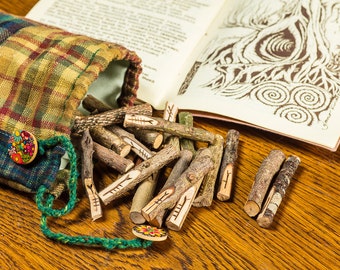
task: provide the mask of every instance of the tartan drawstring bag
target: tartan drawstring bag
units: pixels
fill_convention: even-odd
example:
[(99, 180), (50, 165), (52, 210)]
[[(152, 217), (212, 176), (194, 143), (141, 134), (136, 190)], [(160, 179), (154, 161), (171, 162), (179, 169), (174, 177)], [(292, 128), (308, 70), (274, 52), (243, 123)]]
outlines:
[[(119, 45), (92, 39), (85, 36), (72, 34), (57, 28), (47, 26), (0, 12), (0, 150), (1, 154), (0, 165), (0, 182), (20, 190), (36, 193), (36, 202), (39, 209), (42, 213), (41, 222), (41, 229), (46, 236), (64, 243), (101, 246), (108, 249), (121, 248), (137, 248), (150, 246), (151, 242), (137, 238), (129, 240), (117, 238), (112, 239), (89, 236), (69, 236), (64, 234), (52, 232), (47, 225), (47, 217), (60, 217), (67, 214), (74, 209), (76, 201), (76, 193), (78, 176), (76, 154), (70, 140), (70, 136), (74, 115), (81, 101), (87, 92), (89, 87), (112, 62), (122, 60), (129, 62), (121, 92), (118, 102), (120, 106), (128, 106), (133, 104), (138, 86), (138, 78), (141, 72), (140, 59), (135, 53)], [(68, 190), (68, 201), (64, 207), (60, 209), (53, 208), (55, 194), (51, 193), (61, 167), (61, 160), (66, 152), (68, 156), (70, 165), (70, 171), (66, 185)], [(32, 162), (25, 162), (24, 156), (29, 158), (33, 151), (36, 156)], [(31, 133), (36, 139), (36, 143), (32, 142)], [(20, 150), (24, 155), (17, 155)]]

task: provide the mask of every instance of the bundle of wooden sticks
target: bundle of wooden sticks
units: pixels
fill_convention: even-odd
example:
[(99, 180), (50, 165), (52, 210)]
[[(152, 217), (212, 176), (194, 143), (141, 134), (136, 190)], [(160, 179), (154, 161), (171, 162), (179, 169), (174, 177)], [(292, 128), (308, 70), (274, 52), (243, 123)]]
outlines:
[[(225, 139), (221, 136), (193, 126), (193, 116), (188, 112), (179, 112), (174, 104), (168, 102), (162, 118), (153, 116), (152, 107), (148, 104), (144, 104), (121, 108), (113, 109), (89, 94), (83, 101), (83, 107), (91, 113), (86, 116), (76, 116), (74, 124), (74, 134), (81, 134), (80, 147), (82, 160), (81, 175), (91, 206), (91, 213), (93, 220), (100, 218), (102, 214), (101, 201), (106, 205), (133, 190), (135, 193), (131, 204), (130, 217), (131, 221), (136, 224), (148, 223), (159, 228), (163, 226), (164, 221), (167, 228), (173, 230), (180, 230), (191, 207), (203, 207), (210, 206), (215, 196), (218, 200), (225, 201), (230, 198), (233, 184), (234, 167), (238, 154), (239, 132), (235, 130), (229, 130)], [(93, 157), (116, 170), (118, 174), (118, 178), (102, 190), (98, 192), (93, 181)], [(247, 213), (254, 211), (253, 201), (257, 205), (263, 203), (256, 199), (257, 193), (252, 191), (245, 207)], [(158, 180), (163, 167), (171, 168), (171, 172), (160, 188)], [(132, 160), (126, 157), (132, 153), (136, 158)], [(197, 142), (201, 142), (204, 146), (197, 149)], [(266, 228), (271, 224), (272, 219), (266, 222)], [(263, 183), (259, 188), (263, 190)]]

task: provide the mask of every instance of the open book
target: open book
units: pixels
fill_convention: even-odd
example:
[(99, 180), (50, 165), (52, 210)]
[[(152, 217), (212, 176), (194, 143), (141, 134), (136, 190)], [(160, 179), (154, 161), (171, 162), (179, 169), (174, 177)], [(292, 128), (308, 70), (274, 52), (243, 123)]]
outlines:
[(237, 1), (207, 0), (189, 0), (185, 1), (169, 0), (40, 0), (27, 16), (31, 19), (62, 28), (71, 32), (90, 36), (99, 39), (118, 43), (136, 51), (142, 59), (143, 72), (140, 78), (140, 88), (138, 92), (138, 98), (153, 105), (157, 109), (163, 109), (166, 101), (172, 101), (182, 110), (190, 110), (204, 116), (224, 119), (257, 127), (320, 146), (335, 151), (339, 145), (340, 129), (340, 30), (339, 25), (340, 15), (340, 0), (334, 0), (241, 0)]

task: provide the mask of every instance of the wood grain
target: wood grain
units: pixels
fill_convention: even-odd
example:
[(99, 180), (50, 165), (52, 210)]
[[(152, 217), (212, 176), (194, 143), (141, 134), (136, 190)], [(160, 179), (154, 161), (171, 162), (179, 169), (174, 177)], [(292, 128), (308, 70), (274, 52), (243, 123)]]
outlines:
[[(40, 231), (39, 224), (40, 214), (35, 205), (33, 195), (22, 193), (0, 184), (0, 269), (177, 269), (340, 269), (340, 210), (338, 204), (340, 196), (340, 150), (332, 152), (276, 135), (255, 129), (219, 121), (196, 119), (193, 125), (224, 136), (230, 128), (240, 131), (239, 153), (235, 169), (234, 188), (230, 201), (222, 202), (215, 199), (209, 208), (192, 208), (180, 232), (170, 231), (168, 239), (164, 242), (154, 243), (148, 250), (122, 250), (108, 251), (100, 249), (64, 245), (45, 238)], [(287, 155), (298, 155), (302, 160), (276, 215), (271, 229), (260, 228), (255, 219), (250, 217), (242, 210), (251, 188), (256, 172), (262, 161), (272, 149), (280, 149)], [(102, 219), (92, 222), (87, 199), (83, 190), (79, 190), (80, 201), (72, 213), (60, 219), (50, 219), (49, 224), (54, 231), (73, 235), (86, 234), (97, 236), (135, 238), (130, 231), (133, 225), (129, 219), (129, 212), (132, 196), (128, 195), (122, 199), (103, 208), (104, 215)], [(37, 0), (13, 1), (1, 0), (0, 9), (23, 16), (34, 4)], [(102, 189), (105, 183), (110, 182), (115, 175), (111, 169), (103, 167), (97, 169), (94, 176), (99, 185), (98, 190)]]

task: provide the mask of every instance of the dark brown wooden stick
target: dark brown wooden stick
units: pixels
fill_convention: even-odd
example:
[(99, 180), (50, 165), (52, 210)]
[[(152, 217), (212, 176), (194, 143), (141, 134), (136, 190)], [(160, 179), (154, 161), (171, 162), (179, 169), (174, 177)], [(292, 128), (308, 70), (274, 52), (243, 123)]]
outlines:
[(215, 139), (213, 144), (208, 147), (212, 153), (212, 158), (214, 166), (207, 174), (204, 178), (197, 196), (193, 202), (193, 206), (198, 207), (207, 207), (211, 205), (213, 200), (215, 186), (220, 165), (222, 159), (223, 149), (224, 138), (220, 135), (216, 133)]
[(285, 159), (284, 153), (280, 150), (272, 150), (269, 154), (263, 161), (255, 177), (255, 179), (249, 195), (244, 207), (244, 211), (251, 217), (255, 216), (260, 212), (262, 205), (263, 201), (269, 186), (275, 174), (279, 171), (282, 164)]
[(220, 170), (219, 181), (219, 185), (217, 194), (217, 198), (221, 201), (226, 201), (230, 199), (234, 174), (234, 164), (237, 159), (238, 153), (237, 154), (239, 139), (239, 132), (233, 129), (228, 132), (226, 140), (226, 144)]
[(164, 212), (164, 210), (173, 208), (183, 193), (191, 186), (204, 177), (213, 166), (212, 156), (211, 151), (207, 148), (201, 148), (197, 154), (195, 158), (187, 169), (178, 179), (173, 185), (157, 195), (151, 202), (142, 209), (142, 213), (147, 221), (151, 221), (155, 219), (159, 214)]
[(82, 103), (83, 107), (92, 114), (96, 114), (100, 113), (114, 109), (114, 108), (110, 106), (99, 100), (92, 95), (88, 95), (83, 99)]
[(102, 211), (99, 199), (93, 180), (93, 163), (92, 159), (93, 151), (93, 142), (88, 129), (86, 129), (83, 134), (81, 141), (81, 145), (82, 153), (81, 158), (82, 162), (81, 171), (81, 177), (90, 203), (91, 215), (94, 221), (102, 216)]
[(93, 144), (94, 153), (94, 157), (102, 162), (107, 166), (112, 168), (116, 170), (120, 173), (123, 174), (133, 168), (134, 164), (132, 160), (125, 158), (119, 155), (115, 152), (95, 142)]
[[(180, 112), (178, 116), (179, 116), (179, 123), (185, 125), (189, 127), (193, 127), (193, 117), (192, 113), (188, 112)], [(182, 138), (180, 141), (181, 150), (182, 150), (186, 149), (191, 151), (194, 154), (196, 150), (195, 149), (194, 141), (190, 139)]]
[(93, 115), (85, 116), (76, 116), (74, 120), (73, 131), (77, 133), (81, 132), (87, 128), (98, 126), (106, 126), (114, 124), (123, 123), (124, 119), (126, 113), (138, 114), (143, 115), (147, 115), (151, 116), (153, 111), (152, 106), (146, 103), (141, 105), (128, 107), (124, 107), (116, 109)]
[(300, 163), (300, 158), (293, 155), (288, 157), (286, 161), (284, 162), (280, 171), (274, 182), (263, 208), (263, 209), (257, 218), (257, 222), (261, 227), (268, 228), (270, 227), (273, 221), (275, 215), (284, 197), (292, 178)]
[(172, 161), (179, 157), (180, 152), (176, 150), (173, 146), (169, 145), (162, 149), (149, 159), (142, 162), (134, 168), (127, 173), (122, 176), (99, 193), (101, 200), (106, 204), (110, 203), (111, 201), (121, 197), (128, 191), (134, 188), (137, 184), (141, 182), (151, 175), (153, 174)]
[(90, 129), (91, 137), (92, 135), (93, 140), (102, 145), (114, 151), (118, 154), (124, 157), (128, 155), (131, 149), (131, 146), (125, 142), (118, 136), (116, 134), (101, 126), (99, 126)]
[(168, 133), (182, 138), (186, 138), (190, 139), (204, 142), (213, 143), (214, 139), (214, 134), (200, 128), (190, 127), (177, 123), (173, 123), (157, 117), (152, 117), (143, 115), (131, 114), (126, 114), (125, 117), (124, 124), (123, 122), (124, 127), (133, 127), (145, 129), (155, 130)]

